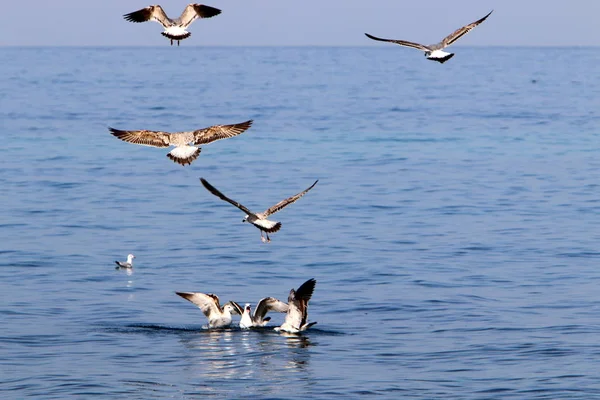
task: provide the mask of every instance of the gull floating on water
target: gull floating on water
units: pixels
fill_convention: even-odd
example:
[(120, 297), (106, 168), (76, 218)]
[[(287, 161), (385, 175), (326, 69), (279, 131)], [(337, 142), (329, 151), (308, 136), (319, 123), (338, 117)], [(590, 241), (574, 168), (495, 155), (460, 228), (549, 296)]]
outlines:
[(196, 292), (175, 292), (176, 294), (198, 306), (207, 318), (209, 323), (208, 328), (217, 328), (226, 327), (230, 325), (232, 321), (232, 314), (239, 314), (240, 306), (230, 301), (222, 307), (220, 305), (218, 296), (213, 294), (207, 294)]
[(160, 131), (138, 130), (129, 131), (127, 130), (119, 130), (109, 127), (111, 134), (120, 139), (126, 142), (153, 147), (166, 148), (170, 146), (176, 147), (167, 154), (168, 158), (181, 165), (191, 164), (199, 155), (201, 151), (200, 145), (211, 143), (215, 141), (236, 136), (249, 129), (252, 124), (253, 120), (249, 120), (241, 123), (228, 125), (217, 125), (193, 131), (171, 133)]
[(133, 268), (133, 259), (136, 257), (132, 254), (128, 254), (126, 262), (119, 261), (115, 261), (115, 262), (117, 265), (116, 269), (121, 268)]
[(160, 5), (152, 5), (134, 12), (129, 13), (122, 16), (128, 21), (138, 23), (149, 21), (154, 21), (160, 23), (165, 29), (161, 34), (170, 39), (172, 46), (174, 40), (177, 41), (177, 45), (179, 46), (180, 41), (189, 37), (192, 34), (185, 29), (198, 18), (208, 18), (213, 17), (221, 13), (219, 9), (204, 5), (195, 3), (190, 3), (184, 10), (180, 17), (175, 19), (170, 19), (166, 14)]
[(292, 289), (291, 288), (288, 299), (288, 309), (284, 323), (280, 326), (275, 328), (276, 331), (291, 333), (298, 333), (306, 330), (317, 323), (317, 322), (308, 323), (308, 303), (313, 293), (316, 283), (316, 279), (309, 279), (296, 290)]
[[(266, 218), (279, 211), (288, 205), (293, 203), (303, 196), (317, 184), (318, 180), (317, 180), (307, 189), (274, 205), (262, 213), (254, 213), (241, 204), (227, 197), (204, 179), (205, 178), (200, 178), (202, 185), (214, 195), (227, 202), (228, 202), (246, 213), (246, 215), (242, 222), (249, 222), (259, 229), (261, 234), (261, 240), (264, 242), (271, 242), (268, 233), (277, 232), (281, 227), (281, 222), (271, 221)], [(263, 236), (264, 231), (266, 235), (266, 240)]]
[(401, 40), (395, 40), (379, 38), (366, 33), (364, 34), (368, 37), (374, 40), (394, 43), (402, 46), (414, 48), (425, 52), (425, 56), (429, 59), (443, 63), (453, 57), (454, 53), (443, 52), (443, 49), (449, 46), (487, 19), (487, 18), (493, 11), (493, 10), (482, 18), (472, 23), (458, 29), (445, 38), (439, 43), (431, 45), (424, 45), (417, 43)]
[(259, 301), (253, 314), (251, 312), (251, 305), (247, 303), (244, 308), (241, 314), (242, 316), (239, 324), (240, 328), (247, 329), (245, 328), (261, 327), (265, 326), (271, 318), (269, 317), (265, 317), (269, 311), (273, 311), (283, 313), (287, 313), (288, 309), (288, 305), (273, 297), (268, 297), (262, 299)]

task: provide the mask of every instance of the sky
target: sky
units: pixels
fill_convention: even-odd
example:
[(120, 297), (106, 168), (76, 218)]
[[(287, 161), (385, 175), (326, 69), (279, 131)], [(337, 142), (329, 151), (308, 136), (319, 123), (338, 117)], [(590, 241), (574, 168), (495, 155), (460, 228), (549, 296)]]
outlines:
[[(385, 45), (366, 39), (364, 32), (382, 37), (420, 42), (425, 44), (436, 43), (454, 30), (483, 16), (493, 9), (494, 13), (482, 24), (456, 44), (468, 46), (600, 46), (600, 0), (414, 0), (305, 0), (293, 2), (288, 0), (206, 0), (205, 4), (221, 9), (223, 13), (215, 17), (194, 22), (189, 29), (193, 35), (181, 45), (210, 46), (352, 46)], [(162, 27), (155, 22), (136, 24), (123, 20), (122, 15), (150, 5), (150, 0), (3, 0), (0, 22), (0, 46), (158, 46), (168, 44), (168, 40), (161, 36)], [(190, 0), (154, 0), (158, 2), (170, 17), (178, 17)]]

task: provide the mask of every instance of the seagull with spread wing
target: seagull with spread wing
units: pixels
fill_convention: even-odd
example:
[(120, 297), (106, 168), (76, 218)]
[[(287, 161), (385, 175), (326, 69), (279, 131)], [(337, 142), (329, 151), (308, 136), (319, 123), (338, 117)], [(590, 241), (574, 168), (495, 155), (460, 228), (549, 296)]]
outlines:
[(487, 19), (489, 15), (493, 12), (493, 10), (482, 18), (472, 23), (458, 29), (445, 38), (439, 43), (431, 45), (424, 45), (417, 43), (401, 40), (396, 40), (379, 38), (366, 33), (364, 34), (369, 38), (374, 40), (394, 43), (402, 46), (414, 48), (425, 52), (425, 55), (428, 59), (443, 63), (453, 57), (455, 53), (449, 53), (442, 50), (449, 46)]
[[(214, 195), (238, 208), (247, 214), (246, 215), (242, 222), (248, 222), (252, 224), (260, 230), (262, 242), (270, 242), (269, 233), (277, 232), (281, 227), (281, 222), (273, 221), (266, 219), (271, 215), (281, 210), (285, 207), (295, 202), (303, 196), (317, 184), (318, 180), (317, 180), (309, 187), (303, 191), (276, 204), (262, 213), (253, 213), (243, 205), (227, 197), (208, 182), (204, 178), (200, 178), (201, 182), (206, 189)], [(265, 231), (266, 238), (262, 236)]]
[(190, 24), (199, 18), (208, 18), (213, 17), (221, 13), (219, 9), (196, 3), (190, 3), (184, 10), (180, 17), (175, 19), (170, 19), (166, 14), (160, 5), (152, 5), (139, 10), (124, 15), (123, 17), (128, 21), (138, 23), (149, 21), (154, 21), (160, 23), (164, 28), (162, 35), (170, 39), (172, 45), (175, 40), (179, 46), (181, 40), (188, 38), (192, 34), (186, 30)]
[(229, 326), (232, 321), (232, 314), (240, 314), (240, 306), (231, 301), (227, 303), (222, 307), (220, 305), (218, 296), (213, 294), (206, 294), (198, 292), (174, 292), (178, 295), (199, 307), (208, 320), (208, 328), (220, 328)]
[(265, 316), (269, 311), (273, 311), (283, 313), (287, 313), (288, 309), (288, 305), (285, 303), (273, 297), (266, 297), (259, 301), (253, 314), (251, 310), (251, 304), (247, 303), (241, 313), (241, 317), (239, 327), (245, 329), (256, 327), (262, 327), (266, 325), (271, 318)]
[(288, 309), (284, 323), (280, 326), (275, 328), (276, 331), (291, 333), (298, 333), (306, 330), (317, 323), (317, 322), (308, 323), (308, 303), (312, 296), (316, 283), (316, 279), (309, 279), (296, 290), (292, 289), (290, 291), (288, 299)]
[(200, 145), (208, 144), (218, 140), (224, 139), (236, 136), (249, 129), (252, 124), (253, 120), (249, 120), (241, 123), (229, 125), (217, 125), (206, 128), (193, 131), (169, 133), (170, 132), (142, 130), (120, 130), (109, 127), (110, 133), (116, 137), (126, 142), (153, 147), (166, 148), (172, 146), (176, 147), (167, 154), (168, 158), (181, 165), (191, 164), (199, 155), (201, 151)]

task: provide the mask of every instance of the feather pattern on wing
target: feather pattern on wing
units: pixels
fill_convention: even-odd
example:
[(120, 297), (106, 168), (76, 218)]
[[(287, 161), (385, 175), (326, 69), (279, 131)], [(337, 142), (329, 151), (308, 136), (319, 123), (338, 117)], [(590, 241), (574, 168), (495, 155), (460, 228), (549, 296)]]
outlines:
[(257, 305), (254, 314), (254, 318), (257, 319), (263, 320), (266, 315), (269, 311), (273, 311), (282, 313), (286, 313), (288, 310), (288, 305), (285, 303), (275, 298), (271, 297), (267, 297), (260, 300)]
[(482, 18), (472, 23), (462, 27), (458, 29), (452, 33), (442, 40), (441, 44), (445, 47), (449, 46), (463, 36), (468, 33), (474, 28), (483, 22), (493, 11), (493, 10)]
[(213, 17), (221, 13), (221, 10), (216, 8), (196, 3), (192, 4), (189, 4), (184, 10), (179, 18), (180, 25), (185, 28), (187, 27), (198, 18), (208, 18)]
[(213, 186), (209, 183), (203, 178), (200, 178), (201, 182), (206, 189), (214, 195), (227, 202), (231, 204), (248, 214), (253, 214), (251, 211), (241, 204), (227, 197)]
[(366, 33), (364, 34), (371, 39), (378, 41), (381, 41), (394, 43), (402, 46), (409, 47), (417, 49), (424, 51), (430, 51), (430, 50), (427, 46), (420, 44), (412, 42), (401, 40), (396, 40), (379, 38)]
[(151, 20), (155, 21), (161, 24), (165, 28), (172, 25), (172, 21), (168, 18), (166, 14), (160, 5), (154, 5), (126, 14), (123, 16), (127, 21), (139, 23), (144, 22)]
[(312, 185), (303, 191), (280, 202), (266, 210), (263, 214), (265, 218), (272, 214), (273, 214), (279, 211), (290, 204), (292, 204), (303, 196), (317, 184), (318, 180), (316, 180)]
[(203, 313), (206, 317), (210, 319), (211, 314), (223, 312), (220, 306), (218, 296), (211, 294), (207, 294), (196, 292), (176, 292), (176, 294), (191, 302), (200, 308)]
[(159, 131), (155, 131), (141, 130), (133, 131), (119, 130), (109, 127), (111, 134), (120, 139), (126, 142), (143, 145), (162, 148), (169, 147), (170, 143), (170, 133)]
[(249, 129), (253, 122), (253, 120), (249, 120), (241, 123), (228, 125), (217, 125), (198, 130), (192, 132), (193, 136), (193, 143), (196, 145), (207, 144), (219, 140), (236, 136)]

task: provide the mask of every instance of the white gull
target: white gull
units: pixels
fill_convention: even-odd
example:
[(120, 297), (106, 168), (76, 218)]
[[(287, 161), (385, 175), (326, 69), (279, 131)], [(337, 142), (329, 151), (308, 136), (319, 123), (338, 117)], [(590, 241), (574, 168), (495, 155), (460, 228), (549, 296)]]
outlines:
[(431, 45), (423, 45), (418, 43), (401, 40), (396, 40), (379, 38), (366, 33), (364, 34), (369, 38), (374, 40), (394, 43), (402, 46), (414, 48), (425, 52), (425, 55), (428, 59), (443, 63), (453, 57), (454, 53), (443, 52), (443, 49), (449, 46), (483, 22), (493, 11), (493, 10), (482, 18), (472, 23), (458, 29), (445, 38), (439, 43)]
[(308, 303), (313, 293), (316, 283), (316, 279), (309, 279), (296, 290), (292, 289), (290, 291), (288, 299), (288, 309), (284, 323), (280, 326), (275, 328), (276, 331), (291, 333), (298, 333), (306, 330), (318, 322), (312, 322), (308, 323)]
[[(266, 219), (271, 215), (281, 210), (285, 207), (293, 203), (303, 196), (317, 184), (318, 180), (317, 180), (309, 187), (303, 191), (282, 201), (271, 207), (262, 213), (253, 213), (243, 205), (227, 197), (208, 182), (204, 178), (200, 178), (201, 182), (206, 189), (214, 195), (247, 213), (242, 222), (249, 222), (260, 230), (261, 236), (261, 240), (264, 242), (271, 242), (268, 233), (277, 232), (281, 227), (281, 222), (273, 221)], [(263, 236), (264, 231), (266, 235), (266, 240)]]
[(227, 303), (222, 307), (220, 305), (218, 296), (211, 294), (206, 294), (198, 292), (175, 292), (176, 294), (198, 306), (209, 321), (208, 328), (220, 328), (229, 326), (232, 322), (232, 314), (239, 314), (239, 305), (234, 305), (231, 301)]
[(209, 18), (220, 14), (222, 10), (208, 6), (196, 3), (190, 3), (184, 10), (179, 18), (174, 19), (170, 19), (166, 14), (160, 5), (152, 5), (144, 8), (124, 15), (123, 17), (128, 21), (138, 23), (149, 21), (154, 21), (160, 23), (164, 28), (162, 35), (170, 39), (172, 46), (174, 40), (177, 41), (177, 45), (179, 46), (180, 41), (189, 37), (192, 34), (186, 30), (190, 24), (199, 18)]
[(133, 259), (136, 257), (132, 254), (128, 254), (126, 262), (119, 261), (115, 261), (115, 262), (117, 265), (116, 269), (121, 268), (133, 268)]

